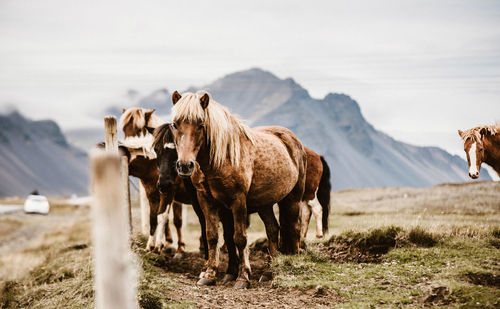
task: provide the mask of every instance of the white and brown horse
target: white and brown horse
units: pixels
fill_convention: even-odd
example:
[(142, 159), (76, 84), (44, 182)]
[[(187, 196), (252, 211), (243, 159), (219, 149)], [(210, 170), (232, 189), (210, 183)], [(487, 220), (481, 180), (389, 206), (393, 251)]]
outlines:
[(330, 173), (329, 167), (324, 157), (318, 154), (309, 148), (308, 147), (304, 147), (307, 157), (307, 163), (305, 189), (303, 197), (302, 210), (302, 238), (305, 239), (307, 234), (311, 214), (314, 215), (316, 223), (316, 237), (321, 239), (328, 230), (328, 226), (330, 207), (330, 196), (331, 192)]
[[(265, 127), (250, 129), (224, 107), (216, 102), (206, 92), (186, 93), (181, 96), (177, 91), (172, 94), (175, 132), (174, 137), (178, 155), (177, 170), (181, 176), (192, 178), (198, 193), (198, 200), (204, 212), (207, 226), (207, 237), (209, 249), (209, 257), (206, 270), (202, 274), (198, 284), (205, 285), (214, 284), (219, 260), (217, 243), (218, 241), (219, 205), (231, 211), (234, 223), (234, 238), (239, 258), (239, 273), (235, 288), (245, 288), (249, 286), (250, 265), (246, 231), (247, 213), (257, 212), (265, 224), (269, 245), (270, 256), (275, 256), (278, 246), (278, 232), (281, 236), (280, 250), (285, 253), (295, 253), (299, 252), (301, 226), (300, 209), (303, 196), (306, 176), (306, 155), (303, 145), (291, 131), (282, 127)], [(280, 210), (280, 229), (273, 212), (273, 206), (277, 202)], [(208, 192), (218, 204), (212, 203), (211, 199), (206, 197)], [(201, 171), (201, 178), (197, 175), (196, 171)]]
[(481, 165), (484, 162), (493, 168), (500, 177), (500, 125), (497, 125), (491, 126), (481, 126), (470, 129), (464, 131), (458, 130), (458, 132), (464, 143), (464, 150), (466, 154), (469, 167), (469, 175), (472, 179), (476, 179), (479, 177)]

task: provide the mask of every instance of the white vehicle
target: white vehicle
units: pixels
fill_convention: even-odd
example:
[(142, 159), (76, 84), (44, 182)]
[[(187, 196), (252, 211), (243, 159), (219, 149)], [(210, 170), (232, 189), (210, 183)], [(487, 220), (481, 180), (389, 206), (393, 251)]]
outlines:
[(27, 213), (33, 213), (48, 214), (49, 212), (50, 206), (48, 201), (46, 197), (41, 195), (29, 195), (26, 200), (24, 204), (24, 211)]

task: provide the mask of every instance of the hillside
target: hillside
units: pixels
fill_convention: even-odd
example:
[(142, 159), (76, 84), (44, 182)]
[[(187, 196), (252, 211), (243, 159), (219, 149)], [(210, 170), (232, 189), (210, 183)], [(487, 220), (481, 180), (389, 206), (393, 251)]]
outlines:
[(36, 189), (42, 194), (49, 195), (58, 195), (83, 194), (87, 193), (87, 157), (85, 153), (70, 145), (56, 123), (50, 120), (34, 121), (27, 119), (17, 112), (12, 112), (0, 116), (0, 196), (11, 196), (15, 195), (24, 196)]
[[(281, 79), (269, 72), (255, 68), (248, 70), (229, 74), (208, 85), (192, 88), (187, 91), (206, 89), (212, 94), (213, 98), (244, 118), (250, 126), (279, 125), (287, 127), (294, 131), (305, 144), (326, 157), (333, 171), (334, 189), (391, 186), (402, 186), (425, 187), (440, 183), (469, 181), (466, 161), (437, 147), (419, 147), (395, 140), (388, 135), (375, 129), (363, 116), (360, 107), (357, 102), (345, 94), (331, 93), (320, 99), (311, 98), (307, 90), (290, 78)], [(166, 118), (172, 106), (168, 90), (162, 89), (140, 99), (134, 100), (134, 104), (148, 108), (155, 108)], [(481, 180), (491, 179), (484, 168), (481, 173)], [(108, 110), (119, 110), (115, 107)]]

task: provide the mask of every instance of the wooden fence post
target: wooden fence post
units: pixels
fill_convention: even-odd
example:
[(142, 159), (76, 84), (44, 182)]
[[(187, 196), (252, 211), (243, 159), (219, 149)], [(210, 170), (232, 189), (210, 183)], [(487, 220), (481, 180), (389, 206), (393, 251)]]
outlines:
[(132, 212), (131, 208), (130, 189), (129, 179), (128, 164), (128, 159), (126, 156), (122, 156), (121, 159), (121, 171), (123, 191), (124, 196), (123, 197), (123, 202), (125, 206), (126, 210), (127, 217), (129, 224), (129, 228), (130, 238), (131, 238), (133, 234), (131, 233), (133, 232), (132, 225)]
[(150, 209), (149, 205), (149, 201), (147, 197), (146, 191), (141, 181), (139, 186), (140, 190), (140, 198), (141, 220), (141, 231), (143, 235), (149, 236), (150, 233), (149, 228), (150, 230), (149, 221), (149, 213)]
[[(105, 148), (107, 152), (118, 153), (118, 140), (117, 125), (117, 121), (115, 116), (107, 116), (104, 118), (105, 136)], [(124, 203), (122, 204), (126, 207), (128, 216), (129, 226), (129, 231), (131, 237), (132, 235), (132, 219), (131, 206), (130, 195), (129, 182), (128, 165), (128, 161), (126, 157), (123, 157), (121, 163), (121, 176), (124, 194), (123, 199)]]
[(96, 309), (138, 308), (136, 295), (137, 275), (134, 268), (132, 253), (130, 247), (126, 209), (124, 205), (124, 191), (121, 168), (122, 164), (120, 156), (116, 153), (100, 152), (91, 154), (91, 162), (93, 202), (92, 208), (95, 273)]
[(109, 152), (113, 152), (118, 153), (118, 142), (117, 125), (117, 121), (115, 116), (107, 116), (104, 118), (105, 128), (105, 150)]

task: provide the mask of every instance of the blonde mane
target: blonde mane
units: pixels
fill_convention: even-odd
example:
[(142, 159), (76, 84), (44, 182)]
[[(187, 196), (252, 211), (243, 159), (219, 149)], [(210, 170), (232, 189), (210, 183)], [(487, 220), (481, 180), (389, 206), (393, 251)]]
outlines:
[(481, 138), (480, 132), (482, 129), (486, 129), (491, 135), (495, 135), (499, 130), (500, 132), (500, 124), (497, 123), (496, 125), (488, 125), (480, 126), (469, 129), (466, 130), (462, 132), (461, 136), (463, 140), (464, 141), (465, 141), (470, 138), (478, 142)]
[(120, 120), (120, 126), (122, 131), (126, 125), (132, 120), (132, 125), (138, 129), (141, 130), (147, 127), (156, 128), (165, 123), (160, 119), (153, 113), (146, 124), (145, 114), (148, 110), (141, 108), (137, 108), (133, 107), (128, 109), (121, 115)]
[(156, 159), (156, 154), (152, 148), (154, 138), (152, 134), (145, 130), (145, 127), (156, 128), (165, 123), (160, 118), (156, 117), (153, 112), (146, 123), (145, 113), (151, 111), (141, 108), (129, 108), (124, 112), (120, 118), (120, 126), (123, 132), (125, 127), (128, 124), (132, 125), (134, 131), (138, 134), (134, 136), (129, 136), (124, 139), (119, 141), (119, 145), (126, 147), (129, 151), (131, 155), (131, 161), (137, 156), (141, 155), (149, 159)]
[(210, 146), (210, 162), (215, 169), (220, 168), (223, 164), (227, 157), (233, 166), (238, 166), (240, 161), (241, 147), (241, 138), (245, 138), (253, 143), (249, 128), (245, 125), (236, 116), (231, 114), (225, 107), (218, 103), (210, 97), (209, 104), (204, 110), (200, 103), (200, 98), (207, 92), (201, 91), (194, 93), (185, 93), (173, 107), (174, 121), (185, 121), (189, 123), (203, 123), (206, 131), (207, 142)]

